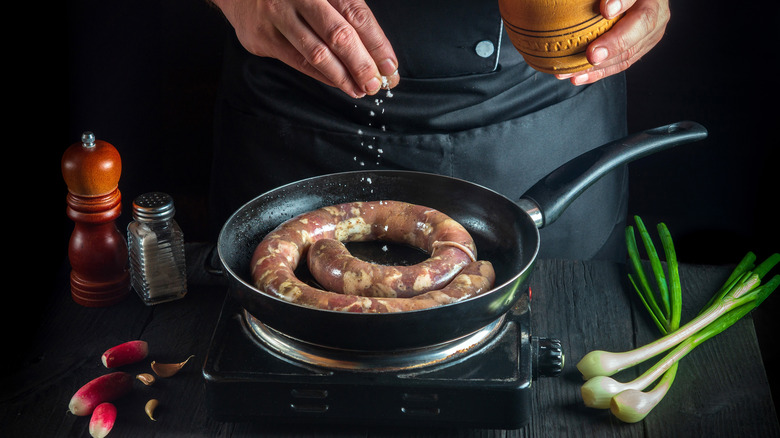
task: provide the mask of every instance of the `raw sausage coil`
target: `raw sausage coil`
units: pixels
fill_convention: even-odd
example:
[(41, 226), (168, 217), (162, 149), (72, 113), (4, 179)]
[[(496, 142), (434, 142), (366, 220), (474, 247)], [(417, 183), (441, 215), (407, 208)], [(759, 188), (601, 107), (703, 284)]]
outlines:
[[(421, 309), (459, 301), (490, 289), (495, 281), (495, 274), (489, 262), (476, 260), (476, 247), (468, 231), (442, 212), (418, 205), (395, 201), (375, 201), (348, 203), (325, 207), (298, 216), (283, 223), (262, 240), (254, 252), (251, 264), (254, 285), (266, 293), (294, 303), (322, 309), (357, 312), (391, 312)], [(377, 240), (408, 244), (426, 251), (431, 257), (414, 266), (384, 266), (366, 262), (351, 256), (341, 242)], [(311, 273), (326, 290), (310, 286), (296, 277), (295, 269), (306, 254)]]
[(476, 261), (467, 247), (452, 243), (433, 242), (434, 249), (429, 259), (412, 266), (382, 266), (353, 257), (343, 243), (337, 240), (324, 238), (313, 243), (308, 251), (307, 264), (313, 276), (322, 287), (330, 291), (351, 295), (409, 298), (433, 290), (437, 290), (447, 285), (464, 266), (472, 261)]

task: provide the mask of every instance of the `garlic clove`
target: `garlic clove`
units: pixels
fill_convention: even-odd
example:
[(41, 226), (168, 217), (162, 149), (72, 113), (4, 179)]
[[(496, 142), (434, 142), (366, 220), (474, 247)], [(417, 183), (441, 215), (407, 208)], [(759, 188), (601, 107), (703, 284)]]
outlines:
[(136, 380), (137, 379), (147, 386), (151, 386), (155, 381), (155, 379), (153, 375), (148, 373), (141, 373), (136, 376)]
[(154, 372), (160, 377), (170, 377), (176, 374), (194, 355), (190, 355), (185, 361), (178, 363), (162, 364), (155, 361), (151, 361), (151, 367)]
[(145, 411), (147, 415), (152, 421), (156, 421), (156, 420), (153, 416), (155, 410), (159, 403), (160, 402), (156, 399), (151, 399), (146, 403), (145, 407)]

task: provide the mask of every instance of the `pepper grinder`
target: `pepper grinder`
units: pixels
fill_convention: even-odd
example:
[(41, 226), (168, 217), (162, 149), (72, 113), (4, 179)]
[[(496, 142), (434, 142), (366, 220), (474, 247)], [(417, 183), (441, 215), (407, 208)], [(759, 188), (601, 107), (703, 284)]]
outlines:
[(124, 236), (118, 229), (115, 221), (121, 213), (121, 194), (117, 187), (121, 172), (121, 158), (114, 146), (104, 141), (96, 139), (92, 132), (84, 132), (80, 143), (74, 143), (64, 153), (61, 164), (63, 177), (68, 187), (66, 215), (76, 223), (69, 241), (68, 256), (71, 267), (70, 281), (72, 298), (79, 304), (88, 307), (103, 307), (112, 305), (124, 299), (130, 293), (130, 275), (128, 267), (128, 249)]

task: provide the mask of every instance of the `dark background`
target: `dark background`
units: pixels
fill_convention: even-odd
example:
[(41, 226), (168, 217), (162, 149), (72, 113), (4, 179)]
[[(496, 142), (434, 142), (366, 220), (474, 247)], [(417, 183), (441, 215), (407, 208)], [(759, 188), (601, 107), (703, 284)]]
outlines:
[[(6, 140), (11, 151), (6, 188), (14, 193), (14, 210), (33, 215), (15, 224), (33, 224), (34, 239), (20, 242), (19, 268), (32, 269), (33, 287), (12, 292), (31, 313), (52, 287), (40, 284), (41, 270), (54, 273), (62, 265), (72, 224), (65, 216), (66, 189), (59, 170), (62, 153), (87, 129), (117, 147), (124, 161), (120, 185), (125, 207), (118, 224), (122, 231), (130, 219), (129, 206), (134, 196), (147, 191), (168, 191), (176, 201), (178, 221), (190, 241), (212, 239), (205, 220), (211, 147), (211, 111), (218, 79), (225, 24), (218, 12), (202, 1), (169, 0), (164, 2), (112, 2), (80, 0), (15, 15), (24, 18), (25, 31), (12, 55), (5, 62), (11, 76), (6, 93), (11, 114)], [(662, 43), (628, 72), (630, 133), (680, 120), (694, 120), (709, 128), (709, 139), (646, 158), (631, 165), (631, 214), (639, 214), (649, 225), (664, 221), (672, 231), (682, 263), (734, 264), (750, 249), (762, 259), (772, 251), (780, 251), (776, 215), (778, 150), (773, 133), (778, 125), (777, 88), (772, 84), (774, 27), (778, 14), (776, 2), (761, 10), (735, 10), (732, 2), (695, 2), (673, 2), (672, 18)], [(778, 361), (774, 352), (780, 348), (772, 315), (780, 306), (780, 297), (774, 295), (756, 312), (755, 319), (768, 372), (775, 387)], [(34, 327), (34, 317), (24, 321)]]

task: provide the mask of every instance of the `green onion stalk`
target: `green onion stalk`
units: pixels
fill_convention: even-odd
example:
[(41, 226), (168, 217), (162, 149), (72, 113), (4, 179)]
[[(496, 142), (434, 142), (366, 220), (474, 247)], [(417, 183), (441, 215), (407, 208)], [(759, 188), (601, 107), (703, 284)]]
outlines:
[[(667, 262), (669, 274), (667, 279), (648, 231), (639, 217), (635, 217), (636, 222), (655, 277), (658, 292), (654, 293), (643, 271), (634, 234), (633, 227), (626, 227), (626, 240), (629, 254), (638, 282), (629, 273), (629, 279), (663, 336), (680, 328), (682, 297), (677, 259), (671, 235), (665, 224), (658, 224), (658, 229)], [(660, 364), (633, 381), (625, 384), (605, 376), (596, 376), (587, 381), (581, 390), (583, 399), (588, 406), (605, 409), (610, 408), (614, 415), (625, 422), (636, 422), (642, 419), (663, 399), (675, 378), (679, 363), (670, 356), (663, 365)], [(641, 391), (656, 380), (660, 373), (664, 373), (657, 385), (649, 392)], [(665, 306), (663, 312), (657, 304), (656, 294)], [(618, 400), (618, 404), (613, 403), (613, 399)]]
[[(679, 362), (675, 360), (664, 373), (656, 385), (652, 390), (645, 392), (640, 388), (629, 388), (619, 392), (609, 400), (609, 407), (612, 414), (622, 421), (629, 423), (634, 423), (643, 420), (656, 405), (664, 398), (674, 381), (677, 373)], [(670, 306), (669, 304), (668, 318), (661, 318), (666, 324), (659, 328), (664, 336), (679, 329), (681, 320), (682, 294), (677, 258), (671, 235), (665, 224), (660, 223), (657, 227), (667, 262), (667, 267), (669, 271), (670, 285), (668, 289)], [(641, 219), (636, 215), (635, 220), (647, 252), (651, 254), (655, 252), (652, 241)], [(635, 270), (641, 267), (632, 228), (627, 226), (626, 235), (627, 243), (630, 239), (633, 245), (630, 257)], [(656, 255), (653, 264), (657, 282), (662, 283), (663, 269), (657, 269), (660, 265)], [(642, 295), (632, 279), (636, 291)], [(648, 370), (645, 375), (653, 375)]]
[[(657, 291), (650, 285), (641, 262), (633, 228), (629, 226), (626, 230), (626, 242), (635, 277), (629, 274), (629, 279), (646, 309), (663, 336), (657, 340), (637, 349), (617, 353), (598, 350), (589, 353), (576, 365), (587, 381), (582, 388), (582, 395), (586, 405), (597, 408), (609, 408), (621, 421), (634, 422), (642, 420), (663, 398), (674, 381), (680, 360), (697, 346), (726, 329), (763, 302), (780, 284), (780, 276), (774, 276), (766, 285), (761, 285), (762, 278), (780, 261), (780, 255), (775, 254), (754, 269), (755, 254), (748, 253), (697, 317), (681, 327), (682, 290), (679, 277), (677, 259), (670, 233), (663, 223), (657, 226), (667, 262), (668, 280), (650, 236), (638, 215), (635, 220), (648, 257)], [(636, 365), (669, 350), (672, 350), (657, 363), (631, 382), (622, 383), (608, 377), (620, 371)], [(657, 380), (656, 386), (651, 391), (642, 391)]]

